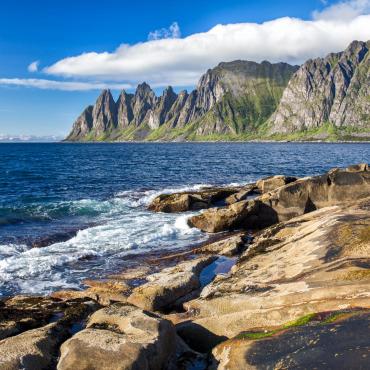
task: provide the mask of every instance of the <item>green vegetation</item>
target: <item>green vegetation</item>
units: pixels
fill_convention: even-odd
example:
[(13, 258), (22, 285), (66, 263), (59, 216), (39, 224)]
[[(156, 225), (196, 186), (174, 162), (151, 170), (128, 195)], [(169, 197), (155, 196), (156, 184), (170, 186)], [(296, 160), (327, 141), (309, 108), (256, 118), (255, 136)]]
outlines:
[(243, 339), (256, 340), (266, 338), (284, 331), (284, 330), (300, 326), (302, 326), (306, 325), (318, 316), (314, 313), (310, 313), (284, 325), (279, 328), (273, 330), (257, 331), (242, 332), (235, 337), (235, 339)]

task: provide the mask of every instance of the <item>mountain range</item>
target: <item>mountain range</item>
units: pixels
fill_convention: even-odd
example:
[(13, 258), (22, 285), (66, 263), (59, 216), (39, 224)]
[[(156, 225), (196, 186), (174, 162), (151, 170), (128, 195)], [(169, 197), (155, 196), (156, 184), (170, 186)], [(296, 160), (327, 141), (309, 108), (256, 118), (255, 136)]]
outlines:
[(206, 72), (200, 79), (196, 88), (189, 93), (185, 90), (177, 94), (169, 85), (158, 98), (146, 82), (139, 85), (133, 95), (122, 90), (116, 102), (109, 90), (103, 90), (94, 106), (88, 106), (76, 120), (66, 141), (183, 141), (210, 140), (277, 140), (281, 139), (298, 140), (326, 140), (345, 139), (368, 140), (370, 135), (370, 42), (353, 41), (344, 52), (330, 54), (324, 58), (310, 59), (301, 66), (293, 66), (286, 63), (279, 63), (242, 61), (224, 62)]

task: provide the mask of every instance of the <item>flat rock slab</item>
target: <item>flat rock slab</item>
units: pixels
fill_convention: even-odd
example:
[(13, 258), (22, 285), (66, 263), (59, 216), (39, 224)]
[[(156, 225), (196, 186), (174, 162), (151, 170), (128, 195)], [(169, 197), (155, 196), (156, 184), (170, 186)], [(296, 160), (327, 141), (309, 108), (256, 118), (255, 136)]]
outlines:
[(189, 294), (201, 286), (199, 278), (202, 269), (213, 262), (218, 257), (212, 256), (208, 256), (199, 258), (181, 263), (174, 267), (167, 268), (158, 273), (147, 276), (148, 282), (134, 289), (132, 294), (128, 298), (128, 302), (144, 309), (155, 311), (167, 308), (183, 297)]

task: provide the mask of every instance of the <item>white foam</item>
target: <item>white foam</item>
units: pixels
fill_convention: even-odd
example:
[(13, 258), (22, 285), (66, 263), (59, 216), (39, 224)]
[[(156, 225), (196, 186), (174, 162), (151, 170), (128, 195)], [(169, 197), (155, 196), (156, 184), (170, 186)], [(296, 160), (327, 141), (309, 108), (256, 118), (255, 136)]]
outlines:
[[(114, 198), (100, 201), (88, 199), (66, 202), (61, 202), (53, 206), (45, 207), (46, 216), (67, 208), (69, 214), (92, 214), (92, 220), (100, 225), (81, 230), (72, 238), (64, 242), (56, 243), (46, 247), (30, 249), (24, 245), (0, 245), (0, 291), (15, 291), (25, 293), (47, 293), (56, 289), (79, 287), (82, 280), (96, 274), (103, 274), (118, 267), (121, 258), (130, 254), (140, 253), (152, 250), (161, 250), (179, 248), (204, 240), (207, 236), (196, 229), (188, 227), (187, 220), (197, 212), (188, 212), (184, 214), (177, 214), (155, 213), (147, 211), (146, 207), (150, 201), (160, 194), (199, 190), (212, 185), (206, 184), (194, 185), (157, 190), (135, 191), (124, 191), (117, 194)], [(242, 184), (232, 184), (237, 187)]]

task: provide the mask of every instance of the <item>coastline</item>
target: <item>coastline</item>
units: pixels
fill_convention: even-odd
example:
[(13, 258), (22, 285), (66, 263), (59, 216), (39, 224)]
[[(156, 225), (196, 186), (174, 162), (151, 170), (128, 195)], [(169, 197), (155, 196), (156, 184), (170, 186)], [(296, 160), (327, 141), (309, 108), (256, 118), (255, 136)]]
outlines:
[[(259, 366), (281, 363), (288, 367), (291, 357), (302, 367), (312, 363), (311, 352), (315, 351), (318, 361), (325, 361), (334, 367), (342, 363), (335, 354), (356, 347), (345, 366), (355, 363), (366, 366), (368, 359), (364, 354), (368, 333), (365, 329), (370, 319), (369, 283), (370, 217), (370, 170), (366, 163), (342, 169), (335, 168), (319, 176), (299, 178), (291, 176), (276, 175), (234, 188), (217, 187), (162, 194), (153, 199), (149, 205), (152, 212), (181, 213), (195, 210), (200, 211), (188, 220), (188, 224), (210, 234), (206, 241), (176, 250), (158, 250), (126, 257), (130, 263), (125, 270), (98, 280), (85, 280), (85, 290), (62, 290), (45, 297), (24, 295), (2, 300), (0, 306), (0, 351), (8, 350), (7, 358), (22, 362), (39, 340), (50, 343), (48, 350), (37, 354), (39, 361), (58, 362), (58, 369), (72, 368), (82, 363), (103, 367), (112, 360), (115, 349), (101, 345), (117, 339), (121, 345), (121, 356), (131, 353), (131, 343), (141, 343), (143, 356), (152, 356), (146, 345), (154, 340), (162, 359), (158, 368), (178, 369), (207, 368), (211, 365), (215, 368), (234, 370), (251, 366), (255, 361), (250, 351), (260, 353)], [(140, 324), (138, 331), (129, 332), (134, 322)], [(26, 344), (21, 353), (17, 350), (19, 341)], [(133, 353), (129, 359), (134, 365), (138, 359)], [(282, 347), (289, 348), (288, 357)], [(17, 312), (23, 313), (14, 321)], [(156, 327), (167, 327), (162, 332)], [(299, 356), (294, 355), (299, 347)]]

